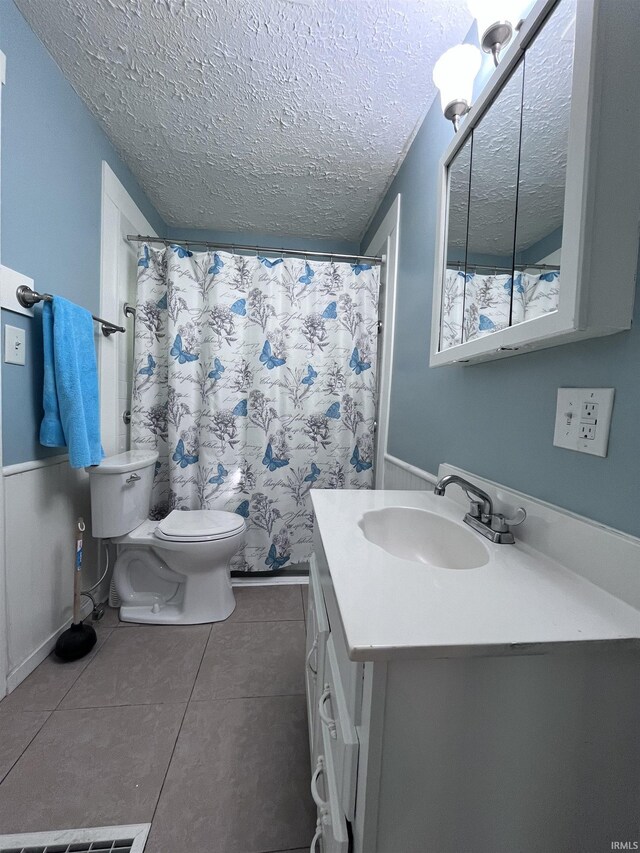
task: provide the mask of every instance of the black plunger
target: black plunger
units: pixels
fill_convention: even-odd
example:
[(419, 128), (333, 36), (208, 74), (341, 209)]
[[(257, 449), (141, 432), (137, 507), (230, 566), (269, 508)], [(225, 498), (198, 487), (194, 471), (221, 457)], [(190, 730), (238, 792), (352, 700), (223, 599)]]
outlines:
[(81, 588), (81, 576), (83, 549), (83, 534), (85, 527), (83, 519), (79, 517), (77, 525), (77, 532), (74, 572), (73, 624), (62, 633), (55, 644), (55, 655), (64, 661), (73, 661), (81, 658), (90, 652), (97, 640), (96, 632), (92, 626), (83, 624), (80, 618)]

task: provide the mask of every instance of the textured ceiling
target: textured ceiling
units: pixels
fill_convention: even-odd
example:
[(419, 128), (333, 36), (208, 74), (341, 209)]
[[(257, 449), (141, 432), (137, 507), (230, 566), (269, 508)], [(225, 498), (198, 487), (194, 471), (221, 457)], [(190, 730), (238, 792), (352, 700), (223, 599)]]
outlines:
[(463, 0), (93, 0), (16, 0), (17, 5), (96, 117), (166, 222), (173, 226), (350, 239), (361, 237), (435, 92), (430, 73), (442, 51), (461, 41), (473, 22)]

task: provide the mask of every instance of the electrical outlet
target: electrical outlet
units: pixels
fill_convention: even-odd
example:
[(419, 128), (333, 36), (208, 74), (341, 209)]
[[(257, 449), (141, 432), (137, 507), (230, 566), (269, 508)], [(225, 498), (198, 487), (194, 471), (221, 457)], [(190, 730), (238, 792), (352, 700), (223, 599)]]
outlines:
[(579, 438), (587, 440), (595, 440), (596, 436), (596, 425), (589, 423), (582, 423), (581, 421), (579, 429)]
[(558, 388), (556, 417), (553, 444), (556, 446), (603, 457), (607, 456), (608, 442), (614, 395), (614, 389)]

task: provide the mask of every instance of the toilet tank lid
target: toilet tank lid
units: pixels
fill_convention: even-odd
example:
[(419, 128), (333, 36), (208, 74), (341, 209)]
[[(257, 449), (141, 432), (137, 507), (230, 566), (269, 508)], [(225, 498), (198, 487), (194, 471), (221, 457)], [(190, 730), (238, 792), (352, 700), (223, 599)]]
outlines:
[(98, 466), (93, 466), (87, 469), (90, 475), (103, 474), (119, 474), (141, 469), (154, 465), (158, 458), (158, 453), (155, 451), (139, 450), (132, 450), (104, 458)]

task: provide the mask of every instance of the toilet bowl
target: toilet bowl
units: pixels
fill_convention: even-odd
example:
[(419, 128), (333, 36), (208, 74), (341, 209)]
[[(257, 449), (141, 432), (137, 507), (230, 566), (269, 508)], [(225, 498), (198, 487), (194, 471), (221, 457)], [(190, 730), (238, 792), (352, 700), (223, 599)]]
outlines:
[(158, 624), (197, 624), (224, 620), (234, 611), (235, 603), (230, 577), (230, 561), (244, 543), (246, 528), (245, 520), (235, 513), (217, 510), (172, 511), (163, 521), (147, 520), (157, 452), (131, 451), (104, 459), (99, 466), (89, 469), (91, 487), (93, 535), (99, 538), (108, 538), (118, 547), (113, 579), (116, 590), (121, 600), (120, 617), (123, 621)]

